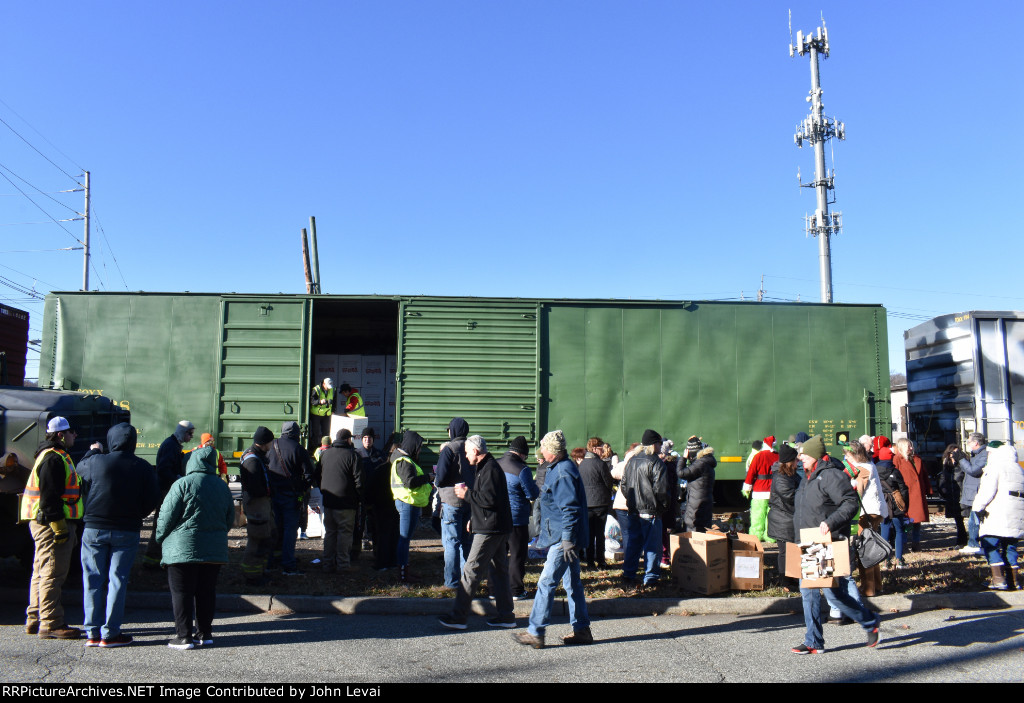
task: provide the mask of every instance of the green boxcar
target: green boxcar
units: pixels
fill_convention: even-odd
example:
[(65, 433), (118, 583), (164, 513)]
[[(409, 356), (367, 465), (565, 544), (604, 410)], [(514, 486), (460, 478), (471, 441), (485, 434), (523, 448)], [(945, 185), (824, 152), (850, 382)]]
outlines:
[(681, 444), (694, 433), (716, 448), (719, 479), (740, 479), (751, 442), (769, 434), (783, 438), (800, 431), (822, 434), (830, 446), (844, 433), (853, 437), (890, 427), (885, 311), (881, 306), (649, 301), (204, 294), (127, 294), (70, 292), (47, 297), (40, 371), (42, 385), (105, 394), (130, 411), (140, 433), (140, 453), (151, 456), (179, 419), (188, 418), (201, 430), (215, 432), (219, 447), (229, 455), (244, 448), (257, 424), (277, 431), (284, 420), (306, 425), (314, 355), (337, 353), (396, 354), (396, 427), (418, 430), (436, 453), (452, 416), (464, 416), (472, 429), (499, 447), (520, 433), (535, 445), (547, 430), (561, 427), (570, 446), (583, 446), (589, 436), (601, 435), (621, 456), (648, 426)]

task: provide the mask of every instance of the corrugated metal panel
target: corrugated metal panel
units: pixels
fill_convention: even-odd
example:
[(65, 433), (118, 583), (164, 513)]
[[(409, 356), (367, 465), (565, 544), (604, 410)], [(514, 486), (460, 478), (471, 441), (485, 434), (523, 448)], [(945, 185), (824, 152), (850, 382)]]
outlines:
[(402, 302), (399, 335), (398, 426), (416, 431), (434, 445), (447, 440), (447, 424), (452, 417), (461, 416), (469, 423), (471, 434), (480, 434), (499, 447), (515, 436), (522, 435), (532, 442), (536, 439), (538, 384), (538, 305), (534, 302), (490, 300), (444, 300), (417, 298)]
[(966, 433), (977, 430), (989, 438), (1014, 441), (1019, 451), (1024, 450), (1024, 348), (1024, 313), (1009, 311), (973, 311), (937, 317), (904, 332), (907, 362), (909, 435), (922, 454), (940, 454), (948, 443), (962, 442)]
[[(548, 347), (542, 359), (542, 427), (563, 429), (570, 446), (582, 446), (589, 436), (601, 436), (621, 455), (649, 427), (680, 443), (696, 432), (717, 449), (719, 478), (741, 478), (743, 463), (722, 458), (747, 456), (751, 441), (771, 434), (783, 438), (800, 431), (823, 434), (827, 444), (833, 444), (837, 432), (874, 433), (875, 427), (889, 427), (888, 374), (883, 368), (885, 337), (884, 311), (879, 307), (847, 306), (694, 303), (639, 306), (552, 304), (544, 307), (543, 331)], [(869, 390), (872, 401), (865, 404), (864, 391)]]
[(293, 421), (305, 425), (308, 400), (305, 395), (308, 354), (310, 300), (306, 299), (225, 298), (222, 304), (222, 337), (220, 347), (220, 389), (216, 414), (219, 421), (217, 447), (225, 453), (243, 450), (250, 442), (255, 428), (260, 425), (270, 428), (277, 437), (283, 421)]

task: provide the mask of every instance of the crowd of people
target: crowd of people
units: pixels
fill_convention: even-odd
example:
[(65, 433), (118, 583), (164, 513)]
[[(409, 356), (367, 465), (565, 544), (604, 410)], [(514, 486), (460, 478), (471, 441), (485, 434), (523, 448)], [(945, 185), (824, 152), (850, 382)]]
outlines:
[[(396, 569), (399, 580), (410, 582), (410, 543), (420, 519), (433, 515), (442, 537), (445, 587), (456, 592), (451, 612), (439, 621), (450, 629), (466, 629), (472, 598), (485, 577), (498, 613), (487, 625), (515, 629), (514, 600), (534, 599), (527, 629), (513, 635), (520, 644), (542, 649), (558, 582), (566, 588), (572, 633), (561, 640), (570, 646), (594, 642), (580, 575), (583, 568), (608, 569), (606, 533), (621, 541), (623, 588), (638, 591), (656, 584), (671, 561), (669, 534), (713, 529), (714, 450), (694, 434), (681, 449), (650, 428), (620, 457), (599, 436), (570, 451), (560, 430), (547, 433), (538, 445), (536, 473), (528, 466), (529, 443), (516, 436), (497, 458), (481, 435), (470, 435), (467, 421), (455, 417), (432, 472), (419, 465), (424, 439), (412, 430), (394, 436), (383, 454), (375, 447), (376, 435), (369, 427), (356, 438), (347, 428), (324, 438), (312, 455), (301, 442), (300, 426), (287, 421), (276, 438), (269, 428), (258, 426), (240, 461), (241, 502), (248, 536), (240, 567), (247, 582), (262, 585), (276, 568), (286, 577), (302, 577), (295, 550), (313, 487), (324, 525), (321, 569), (327, 573), (350, 571), (361, 550), (372, 546), (375, 569)], [(234, 500), (223, 475), (223, 459), (206, 434), (196, 449), (185, 449), (196, 428), (183, 420), (160, 446), (154, 467), (135, 455), (136, 429), (124, 422), (109, 429), (106, 449), (95, 444), (76, 466), (68, 453), (78, 436), (64, 417), (51, 418), (25, 489), (20, 519), (30, 523), (35, 553), (25, 630), (42, 638), (78, 639), (83, 631), (66, 624), (60, 597), (81, 522), (86, 647), (119, 647), (133, 642), (121, 629), (128, 577), (140, 546), (143, 518), (157, 510), (143, 564), (166, 567), (176, 636), (167, 643), (176, 650), (212, 645), (217, 576), (228, 560), (227, 535), (235, 521)], [(868, 436), (841, 448), (842, 458), (830, 456), (821, 437), (800, 433), (780, 442), (770, 435), (753, 444), (742, 492), (751, 500), (749, 533), (779, 546), (779, 576), (788, 590), (801, 590), (807, 633), (796, 654), (824, 651), (819, 591), (785, 575), (784, 555), (807, 528), (838, 539), (872, 529), (896, 544), (890, 568), (901, 568), (905, 551), (918, 549), (932, 484), (910, 441)], [(1024, 536), (1024, 475), (1012, 446), (970, 435), (965, 452), (952, 445), (943, 462), (956, 487), (965, 553), (984, 550), (992, 571), (991, 588), (1005, 590), (1017, 586), (1017, 541)], [(822, 591), (835, 616), (860, 623), (872, 648), (878, 642), (878, 617), (862, 599), (882, 593), (880, 566), (860, 567), (860, 579), (837, 577)], [(546, 555), (535, 594), (528, 592), (524, 579), (530, 547)]]

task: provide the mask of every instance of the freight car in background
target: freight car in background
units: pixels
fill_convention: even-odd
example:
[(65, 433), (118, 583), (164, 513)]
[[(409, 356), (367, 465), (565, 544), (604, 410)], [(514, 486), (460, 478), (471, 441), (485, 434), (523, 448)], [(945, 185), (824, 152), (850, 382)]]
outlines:
[(945, 446), (954, 443), (963, 446), (969, 432), (980, 431), (991, 440), (1009, 441), (1016, 447), (1019, 457), (1024, 458), (1024, 312), (996, 311), (971, 311), (940, 316), (904, 332), (907, 366), (907, 433), (922, 456), (933, 461), (940, 458)]
[(0, 304), (0, 385), (20, 386), (24, 385), (27, 357), (29, 326), (29, 315), (27, 311)]
[(784, 438), (797, 432), (822, 433), (829, 446), (841, 435), (873, 434), (890, 424), (885, 310), (875, 305), (731, 303), (704, 301), (640, 301), (378, 296), (109, 293), (66, 292), (47, 296), (40, 367), (40, 385), (100, 393), (131, 412), (139, 432), (139, 454), (151, 458), (179, 419), (190, 419), (200, 432), (211, 431), (227, 456), (246, 447), (257, 424), (278, 430), (282, 421), (308, 422), (308, 393), (318, 379), (316, 358), (338, 361), (338, 380), (354, 370), (342, 366), (345, 359), (361, 359), (368, 367), (393, 357), (379, 404), (394, 407), (391, 428), (417, 430), (436, 454), (452, 416), (461, 416), (496, 448), (523, 434), (534, 446), (548, 429), (562, 428), (571, 448), (599, 434), (621, 455), (650, 426), (681, 444), (694, 432), (717, 449), (719, 480), (741, 480), (752, 440), (771, 434)]

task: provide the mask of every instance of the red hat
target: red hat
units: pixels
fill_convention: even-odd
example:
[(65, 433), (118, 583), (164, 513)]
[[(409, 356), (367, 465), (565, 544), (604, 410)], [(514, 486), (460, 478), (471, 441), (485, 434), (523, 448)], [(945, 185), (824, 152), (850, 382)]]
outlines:
[(883, 436), (876, 436), (873, 441), (874, 453), (878, 454), (880, 449), (884, 447), (891, 447), (891, 442), (887, 437)]
[(893, 454), (890, 448), (886, 447), (879, 448), (878, 456), (879, 460), (888, 461), (892, 461)]
[(773, 436), (769, 436), (764, 438), (764, 444), (768, 446), (770, 448), (774, 446), (775, 441), (775, 437)]

